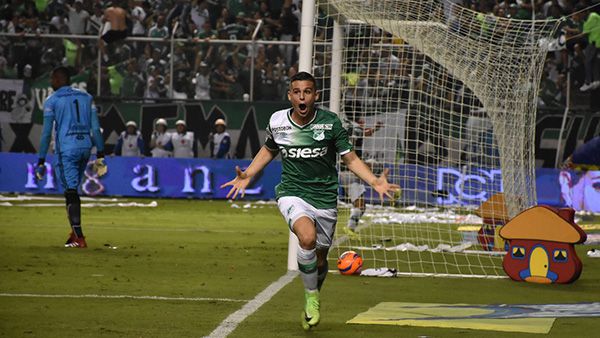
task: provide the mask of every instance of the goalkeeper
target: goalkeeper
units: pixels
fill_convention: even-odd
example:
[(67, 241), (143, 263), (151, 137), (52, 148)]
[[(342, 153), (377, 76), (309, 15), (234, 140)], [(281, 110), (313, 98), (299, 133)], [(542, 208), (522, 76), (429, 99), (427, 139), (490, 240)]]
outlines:
[(320, 301), (319, 291), (328, 271), (327, 254), (333, 238), (337, 217), (338, 180), (336, 166), (337, 154), (340, 154), (348, 169), (368, 183), (377, 191), (382, 199), (384, 195), (391, 197), (390, 193), (398, 190), (399, 186), (387, 182), (385, 170), (378, 179), (352, 149), (347, 133), (336, 114), (315, 107), (315, 102), (319, 97), (314, 77), (307, 72), (299, 72), (290, 79), (288, 98), (293, 107), (275, 112), (270, 118), (267, 127), (267, 137), (265, 143), (246, 170), (242, 171), (236, 166), (236, 177), (220, 187), (232, 186), (228, 195), (235, 199), (240, 192), (243, 198), (245, 190), (252, 178), (266, 166), (279, 153), (282, 158), (282, 173), (281, 182), (276, 188), (276, 196), (279, 208), (286, 222), (299, 239), (297, 259), (305, 290), (305, 303), (301, 319), (303, 328), (307, 330), (320, 322)]
[(36, 175), (39, 180), (43, 179), (45, 171), (45, 159), (48, 149), (52, 132), (52, 126), (55, 125), (55, 146), (57, 158), (57, 173), (63, 187), (66, 200), (67, 214), (72, 230), (64, 247), (84, 248), (87, 246), (81, 227), (81, 206), (78, 189), (90, 156), (90, 150), (95, 145), (97, 149), (97, 158), (94, 163), (93, 167), (98, 176), (102, 176), (108, 171), (104, 161), (104, 146), (99, 124), (97, 113), (92, 104), (92, 96), (80, 90), (70, 87), (70, 78), (68, 69), (64, 67), (57, 67), (50, 73), (50, 82), (54, 92), (45, 100), (43, 108), (43, 116), (44, 120)]

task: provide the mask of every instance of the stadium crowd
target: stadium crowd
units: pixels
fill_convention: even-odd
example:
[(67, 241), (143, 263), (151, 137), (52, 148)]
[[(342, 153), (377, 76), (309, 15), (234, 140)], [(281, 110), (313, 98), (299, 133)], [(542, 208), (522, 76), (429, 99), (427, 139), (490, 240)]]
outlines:
[[(97, 0), (14, 0), (0, 7), (0, 31), (9, 33), (70, 34), (78, 36), (73, 38), (3, 38), (0, 42), (0, 78), (17, 78), (36, 77), (47, 72), (57, 65), (70, 66), (74, 73), (89, 72), (88, 92), (97, 96), (143, 97), (150, 99), (168, 97), (169, 69), (173, 63), (173, 96), (179, 98), (242, 100), (250, 90), (250, 71), (251, 55), (255, 56), (255, 100), (284, 100), (286, 80), (297, 71), (297, 47), (292, 45), (271, 45), (269, 40), (299, 41), (301, 0), (192, 0), (101, 1)], [(101, 93), (96, 93), (97, 82), (96, 65), (99, 46), (94, 39), (77, 39), (81, 35), (99, 35), (106, 12), (117, 7), (124, 9), (128, 36), (164, 38), (164, 42), (118, 42), (108, 43), (102, 62)], [(259, 20), (263, 21), (255, 48), (251, 45), (210, 43), (210, 40), (249, 40)], [(172, 35), (186, 41), (176, 43), (172, 58), (169, 39)]]
[[(117, 1), (89, 0), (12, 0), (0, 7), (0, 31), (11, 33), (47, 33), (81, 35), (106, 35), (100, 31), (103, 21), (111, 9), (122, 8), (128, 36), (164, 38), (163, 42), (110, 42), (104, 50), (100, 77), (96, 67), (98, 51), (102, 46), (96, 39), (60, 38), (1, 38), (0, 43), (0, 78), (33, 78), (46, 73), (57, 65), (67, 65), (76, 73), (88, 72), (87, 91), (96, 96), (142, 97), (151, 102), (169, 96), (171, 81), (173, 97), (183, 99), (248, 99), (251, 79), (251, 56), (255, 56), (254, 81), (254, 100), (284, 100), (289, 77), (298, 71), (298, 54), (296, 45), (274, 45), (267, 42), (276, 40), (299, 41), (301, 0), (139, 0)], [(539, 103), (545, 106), (559, 106), (564, 103), (566, 90), (566, 75), (570, 70), (575, 88), (583, 92), (600, 87), (600, 68), (596, 60), (600, 34), (596, 29), (600, 24), (600, 16), (593, 11), (581, 11), (599, 2), (595, 0), (538, 0), (534, 2), (518, 0), (450, 0), (452, 2), (492, 16), (520, 19), (531, 19), (535, 7), (535, 18), (555, 18), (569, 16), (557, 36), (558, 47), (548, 55)], [(259, 20), (263, 22), (257, 37), (258, 44), (216, 44), (210, 40), (250, 40)], [(171, 57), (170, 39), (172, 35), (186, 41), (176, 43)], [(96, 92), (98, 77), (101, 84), (100, 94)], [(171, 65), (174, 69), (172, 80), (168, 76)], [(591, 29), (592, 33), (583, 36), (582, 31)]]

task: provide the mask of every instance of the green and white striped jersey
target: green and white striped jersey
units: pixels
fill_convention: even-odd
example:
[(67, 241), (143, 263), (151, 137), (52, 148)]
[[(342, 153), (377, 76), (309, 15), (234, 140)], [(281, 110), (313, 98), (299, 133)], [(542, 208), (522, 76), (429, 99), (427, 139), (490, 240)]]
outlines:
[(337, 154), (343, 155), (353, 150), (348, 138), (347, 132), (336, 114), (322, 109), (316, 109), (314, 119), (304, 126), (300, 126), (293, 122), (291, 117), (292, 109), (284, 109), (276, 112), (272, 115), (266, 128), (267, 134), (265, 146), (271, 150), (280, 152), (282, 159), (282, 175), (281, 182), (276, 188), (276, 197), (291, 196), (298, 196), (318, 209), (328, 209), (337, 207), (338, 185), (338, 179), (336, 167)]

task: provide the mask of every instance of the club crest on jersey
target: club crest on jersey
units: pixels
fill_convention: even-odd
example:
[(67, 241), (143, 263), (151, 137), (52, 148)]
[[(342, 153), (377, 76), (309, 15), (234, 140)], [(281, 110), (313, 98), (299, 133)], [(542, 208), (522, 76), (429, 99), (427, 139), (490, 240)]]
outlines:
[(323, 129), (316, 129), (314, 130), (313, 131), (313, 139), (317, 141), (320, 141), (324, 139), (325, 138), (325, 134)]

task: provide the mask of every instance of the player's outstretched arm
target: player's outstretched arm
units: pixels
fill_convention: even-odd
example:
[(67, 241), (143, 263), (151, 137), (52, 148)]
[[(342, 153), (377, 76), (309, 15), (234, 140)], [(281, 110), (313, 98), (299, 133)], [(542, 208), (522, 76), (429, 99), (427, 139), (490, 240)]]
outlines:
[(384, 170), (380, 177), (376, 177), (368, 166), (358, 157), (354, 151), (352, 151), (342, 156), (342, 159), (347, 166), (351, 171), (377, 191), (382, 201), (383, 201), (385, 195), (392, 200), (393, 194), (399, 191), (400, 189), (399, 185), (391, 184), (387, 181), (387, 174), (389, 173), (389, 169), (384, 169)]
[(249, 185), (251, 178), (263, 169), (277, 155), (277, 152), (270, 150), (264, 146), (263, 146), (254, 158), (249, 167), (244, 172), (236, 165), (236, 177), (232, 180), (222, 185), (221, 188), (232, 186), (226, 197), (229, 198), (235, 199), (240, 191), (242, 199), (245, 195), (245, 188)]

